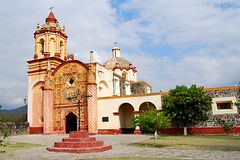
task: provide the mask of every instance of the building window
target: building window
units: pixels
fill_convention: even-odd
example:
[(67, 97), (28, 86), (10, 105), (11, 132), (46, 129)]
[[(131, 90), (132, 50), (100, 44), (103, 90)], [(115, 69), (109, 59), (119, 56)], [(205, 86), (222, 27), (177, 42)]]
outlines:
[(44, 54), (44, 40), (42, 38), (40, 41), (40, 53), (43, 54)]
[(109, 122), (109, 117), (102, 117), (102, 122)]
[(230, 102), (217, 102), (217, 108), (218, 110), (227, 109), (232, 109), (232, 101), (228, 101)]

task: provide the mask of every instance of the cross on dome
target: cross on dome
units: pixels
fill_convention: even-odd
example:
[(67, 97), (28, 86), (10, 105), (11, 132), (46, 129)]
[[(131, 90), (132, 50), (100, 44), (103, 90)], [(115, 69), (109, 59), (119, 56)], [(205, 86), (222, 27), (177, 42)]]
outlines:
[(49, 9), (51, 11), (51, 13), (54, 7), (52, 5)]
[(119, 42), (114, 42), (114, 47), (117, 47), (118, 43)]

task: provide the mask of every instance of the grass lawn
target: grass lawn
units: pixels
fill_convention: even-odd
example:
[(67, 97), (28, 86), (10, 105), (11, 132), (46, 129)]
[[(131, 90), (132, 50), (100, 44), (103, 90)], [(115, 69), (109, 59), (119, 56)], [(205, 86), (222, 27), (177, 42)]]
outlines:
[(136, 143), (131, 144), (129, 145), (144, 147), (155, 147), (169, 149), (182, 149), (203, 150), (210, 150), (231, 151), (240, 151), (240, 136), (228, 135), (191, 135), (187, 136), (160, 136), (156, 139), (155, 146), (154, 143), (154, 138), (149, 139)]
[(7, 143), (6, 146), (2, 147), (4, 146), (0, 146), (0, 160), (1, 158), (1, 157), (14, 155), (16, 150), (20, 149), (24, 149), (29, 148), (42, 146), (43, 145), (35, 144), (26, 143), (18, 142), (9, 142), (11, 143)]
[[(134, 157), (119, 157), (117, 158), (99, 158), (89, 159), (85, 159), (86, 160), (182, 160), (184, 159), (179, 159), (165, 158), (148, 158)], [(84, 159), (83, 159), (80, 160), (84, 160)]]

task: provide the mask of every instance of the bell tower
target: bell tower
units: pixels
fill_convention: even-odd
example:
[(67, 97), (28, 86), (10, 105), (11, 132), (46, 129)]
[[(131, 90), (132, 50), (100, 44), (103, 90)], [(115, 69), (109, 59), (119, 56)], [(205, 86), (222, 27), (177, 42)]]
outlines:
[(66, 60), (66, 52), (67, 40), (67, 36), (65, 32), (65, 26), (61, 27), (58, 22), (54, 15), (54, 14), (51, 9), (51, 11), (46, 19), (44, 24), (40, 28), (39, 24), (37, 25), (36, 30), (34, 34), (35, 43), (35, 47), (34, 60), (45, 58), (53, 57), (58, 58), (64, 60)]
[(52, 118), (53, 90), (51, 86), (52, 78), (51, 76), (53, 71), (60, 65), (66, 61), (67, 57), (67, 36), (65, 30), (65, 28), (60, 26), (52, 11), (52, 6), (51, 10), (48, 16), (45, 20), (45, 22), (41, 27), (38, 23), (34, 36), (35, 43), (34, 50), (34, 55), (32, 60), (27, 61), (28, 65), (28, 115), (29, 129), (29, 133), (52, 133)]

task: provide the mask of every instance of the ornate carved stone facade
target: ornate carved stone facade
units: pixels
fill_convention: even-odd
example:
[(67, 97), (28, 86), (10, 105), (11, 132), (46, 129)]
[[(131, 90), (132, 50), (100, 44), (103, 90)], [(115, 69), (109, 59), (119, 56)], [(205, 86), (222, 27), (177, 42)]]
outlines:
[[(59, 25), (52, 11), (46, 19), (46, 23), (40, 28), (39, 26), (34, 34), (35, 40), (35, 49), (34, 60), (28, 61), (28, 77), (29, 81), (28, 88), (28, 121), (30, 125), (29, 130), (30, 133), (65, 133), (78, 128), (85, 131), (91, 128), (91, 133), (97, 133), (96, 124), (96, 92), (96, 64), (85, 64), (74, 59), (74, 54), (66, 55), (66, 49), (67, 37), (65, 31)], [(92, 119), (90, 125), (88, 123), (88, 118)], [(89, 93), (93, 95), (88, 99)]]

